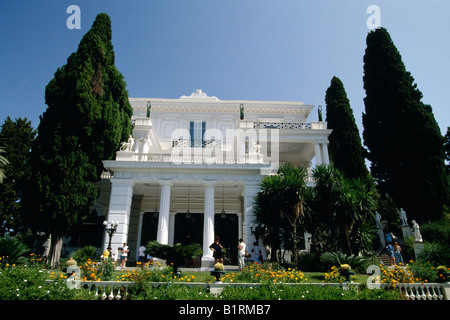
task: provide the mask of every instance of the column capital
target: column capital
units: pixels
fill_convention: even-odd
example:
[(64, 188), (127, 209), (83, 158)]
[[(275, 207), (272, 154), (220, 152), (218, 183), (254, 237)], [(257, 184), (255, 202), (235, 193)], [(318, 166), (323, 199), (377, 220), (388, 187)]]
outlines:
[(217, 185), (217, 180), (203, 180), (202, 182), (203, 186), (207, 187), (209, 186), (213, 186)]
[(132, 186), (134, 186), (136, 182), (135, 181), (134, 179), (115, 178), (110, 179), (110, 180), (112, 184), (128, 184)]
[(165, 179), (161, 180), (158, 180), (159, 185), (164, 186), (164, 185), (171, 186), (173, 185), (173, 180)]
[(329, 142), (328, 138), (324, 137), (317, 137), (319, 138), (314, 138), (314, 143), (317, 144), (329, 144)]

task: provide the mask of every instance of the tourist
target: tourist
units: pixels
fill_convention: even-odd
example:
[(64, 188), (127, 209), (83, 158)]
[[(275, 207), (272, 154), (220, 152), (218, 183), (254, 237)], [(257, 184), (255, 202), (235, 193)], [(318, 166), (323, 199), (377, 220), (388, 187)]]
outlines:
[(242, 238), (239, 239), (238, 252), (238, 256), (239, 270), (241, 271), (244, 269), (245, 265), (245, 261), (246, 245)]
[(253, 247), (251, 251), (252, 252), (254, 253), (254, 261), (259, 264), (261, 264), (261, 251), (256, 241), (255, 243), (254, 241), (253, 246)]
[(386, 247), (388, 255), (389, 255), (391, 265), (394, 265), (395, 263), (394, 252), (392, 244), (392, 242), (389, 242), (388, 246)]
[(223, 247), (220, 243), (219, 241), (220, 239), (217, 235), (215, 238), (215, 242), (212, 244), (211, 244), (209, 248), (213, 251), (213, 257), (215, 258), (215, 262), (216, 264), (220, 262), (221, 263), (223, 264), (223, 258), (224, 254), (223, 251)]
[(129, 249), (126, 243), (124, 243), (122, 248), (121, 249), (121, 262), (120, 267), (124, 269), (126, 266), (127, 257), (129, 250)]
[(113, 264), (116, 265), (118, 257), (118, 255), (119, 247), (117, 250), (113, 251), (112, 250), (112, 254), (111, 257), (112, 255)]
[(109, 247), (104, 251), (103, 256), (103, 261), (107, 261), (111, 254), (111, 247)]
[(399, 265), (403, 265), (403, 259), (401, 253), (401, 249), (400, 245), (396, 242), (395, 241), (393, 250), (394, 252), (394, 256), (397, 264)]
[(138, 250), (138, 262), (142, 264), (143, 263), (145, 263), (145, 255), (146, 247), (142, 245), (141, 245)]

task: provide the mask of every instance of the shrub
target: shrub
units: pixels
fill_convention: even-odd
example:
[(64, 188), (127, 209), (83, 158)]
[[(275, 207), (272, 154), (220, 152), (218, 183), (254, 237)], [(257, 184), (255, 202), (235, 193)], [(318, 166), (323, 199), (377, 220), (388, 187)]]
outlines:
[(268, 266), (256, 264), (246, 266), (240, 273), (235, 273), (227, 274), (222, 278), (223, 282), (233, 282), (256, 283), (263, 282), (276, 283), (274, 282), (283, 283), (300, 283), (307, 280), (302, 272), (294, 268), (289, 268), (286, 270), (279, 268), (276, 270), (272, 269)]
[(413, 272), (407, 267), (403, 267), (395, 265), (396, 266), (388, 268), (381, 265), (380, 272), (380, 278), (381, 276), (380, 283), (390, 284), (394, 286), (399, 283), (415, 283), (415, 278)]
[(446, 244), (450, 244), (450, 220), (444, 220), (430, 222), (420, 226), (420, 230), (423, 237), (426, 242), (438, 242)]
[(19, 240), (15, 238), (11, 237), (2, 237), (0, 240), (0, 257), (2, 257), (4, 262), (5, 261), (11, 264), (25, 263), (27, 260), (26, 254), (29, 252), (29, 248)]
[(77, 250), (73, 253), (72, 257), (81, 264), (89, 260), (95, 261), (97, 258), (97, 252), (96, 247), (89, 245)]
[(438, 275), (435, 267), (430, 263), (419, 261), (415, 261), (417, 262), (410, 262), (408, 266), (412, 273), (413, 273), (415, 282), (436, 282), (438, 279)]
[(346, 291), (339, 286), (311, 286), (305, 285), (292, 287), (283, 285), (266, 284), (256, 287), (225, 287), (223, 292), (216, 298), (226, 300), (313, 300), (398, 300), (403, 298), (397, 290), (370, 290), (366, 288), (349, 287)]
[(219, 271), (224, 271), (224, 265), (221, 263), (216, 263), (214, 266), (214, 270)]
[(450, 247), (448, 244), (444, 244), (439, 242), (425, 242), (423, 249), (418, 259), (419, 261), (424, 262), (431, 262), (434, 266), (450, 264)]
[(320, 256), (320, 260), (324, 265), (326, 269), (330, 269), (332, 266), (339, 267), (344, 264), (350, 265), (355, 269), (362, 269), (365, 263), (368, 258), (352, 255), (348, 255), (341, 252), (325, 252)]
[(351, 271), (351, 266), (347, 264), (342, 264), (339, 269), (339, 271)]
[(341, 283), (346, 279), (340, 275), (340, 268), (336, 267), (337, 266), (332, 266), (330, 272), (324, 274), (324, 282), (329, 283)]
[(168, 265), (172, 265), (175, 273), (175, 275), (178, 271), (178, 266), (183, 265), (186, 258), (202, 254), (203, 250), (200, 244), (196, 243), (191, 244), (187, 245), (181, 245), (180, 243), (173, 245), (167, 245), (161, 244), (156, 241), (150, 241), (146, 246), (146, 252), (153, 256), (158, 258), (165, 259)]
[(306, 252), (308, 253), (303, 253), (299, 254), (298, 259), (298, 264), (297, 268), (302, 270), (303, 271), (307, 272), (318, 271), (318, 267), (320, 264), (320, 256), (318, 253), (312, 252)]
[[(63, 273), (52, 271), (52, 274), (40, 264), (28, 265), (30, 264), (12, 265), (3, 261), (0, 265), (0, 300), (63, 300), (84, 299), (88, 297), (86, 290), (70, 290), (65, 282), (66, 277)], [(45, 282), (49, 278), (55, 281), (49, 282)]]

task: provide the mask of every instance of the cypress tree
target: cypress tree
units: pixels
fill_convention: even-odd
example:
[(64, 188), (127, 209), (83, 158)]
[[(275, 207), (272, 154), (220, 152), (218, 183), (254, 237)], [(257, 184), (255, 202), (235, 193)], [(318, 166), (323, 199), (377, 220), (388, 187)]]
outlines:
[(445, 136), (444, 137), (445, 140), (444, 143), (445, 152), (446, 166), (447, 175), (450, 175), (450, 127), (447, 127), (447, 131)]
[(381, 27), (369, 33), (366, 40), (367, 46), (364, 57), (364, 74), (363, 78), (366, 95), (364, 99), (365, 109), (363, 116), (364, 129), (363, 134), (364, 143), (368, 149), (368, 158), (371, 162), (371, 173), (378, 182), (381, 192), (390, 195), (394, 200), (397, 206), (405, 209), (410, 220), (426, 221), (439, 218), (442, 214), (446, 197), (447, 185), (445, 177), (443, 139), (433, 114), (431, 106), (422, 103), (422, 94), (418, 89), (411, 74), (406, 70), (400, 54), (394, 44), (387, 30)]
[(367, 177), (368, 173), (365, 162), (361, 140), (351, 107), (343, 84), (339, 78), (333, 77), (330, 85), (326, 92), (326, 119), (328, 128), (333, 130), (329, 137), (329, 146), (330, 160), (336, 168), (340, 170), (347, 178)]
[(131, 131), (131, 120), (132, 111), (123, 77), (114, 65), (114, 53), (111, 41), (112, 35), (110, 17), (105, 14), (98, 14), (91, 28), (83, 37), (76, 52), (70, 55), (65, 65), (57, 70), (53, 78), (46, 87), (45, 98), (48, 107), (41, 117), (37, 136), (32, 147), (32, 163), (34, 184), (29, 199), (34, 210), (29, 210), (32, 215), (30, 220), (38, 229), (52, 235), (51, 264), (59, 258), (62, 237), (70, 232), (72, 228), (90, 214), (91, 207), (98, 196), (98, 189), (94, 183), (99, 180), (103, 169), (102, 160), (112, 159), (121, 141), (125, 141)]
[(8, 116), (2, 125), (0, 131), (0, 140), (3, 149), (8, 158), (8, 163), (5, 167), (5, 178), (2, 184), (0, 184), (0, 215), (2, 223), (0, 225), (0, 235), (7, 235), (17, 234), (23, 231), (22, 222), (22, 201), (24, 185), (29, 174), (29, 162), (31, 143), (35, 136), (35, 131), (31, 126), (31, 122), (24, 118), (19, 118), (14, 121)]

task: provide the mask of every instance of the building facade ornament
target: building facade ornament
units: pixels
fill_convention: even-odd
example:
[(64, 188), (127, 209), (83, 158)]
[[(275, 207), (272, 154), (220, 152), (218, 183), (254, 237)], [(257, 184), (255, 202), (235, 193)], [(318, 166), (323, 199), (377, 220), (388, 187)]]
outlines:
[(200, 89), (198, 89), (194, 92), (190, 94), (192, 95), (188, 96), (184, 95), (179, 98), (182, 99), (202, 99), (217, 100), (215, 101), (220, 100), (215, 96), (209, 96), (204, 92)]
[(418, 223), (414, 220), (412, 220), (413, 234), (414, 234), (415, 242), (423, 242), (422, 236), (420, 231), (420, 227)]
[(134, 144), (134, 139), (131, 134), (130, 136), (129, 134), (129, 138), (127, 142), (121, 142), (120, 151), (128, 151), (128, 152), (133, 150)]

